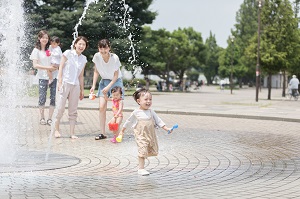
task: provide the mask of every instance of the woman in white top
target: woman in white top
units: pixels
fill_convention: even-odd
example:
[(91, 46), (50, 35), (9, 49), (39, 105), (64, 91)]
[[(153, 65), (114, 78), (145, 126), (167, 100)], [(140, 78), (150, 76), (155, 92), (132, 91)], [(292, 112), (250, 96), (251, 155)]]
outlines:
[(105, 131), (106, 115), (107, 106), (107, 102), (104, 97), (106, 94), (109, 98), (111, 94), (111, 89), (116, 86), (122, 87), (122, 99), (124, 99), (124, 91), (121, 71), (120, 70), (121, 64), (119, 58), (116, 54), (110, 52), (111, 47), (110, 43), (107, 39), (103, 39), (98, 42), (98, 48), (99, 52), (94, 54), (93, 61), (95, 65), (94, 69), (93, 84), (90, 90), (91, 93), (94, 93), (97, 80), (100, 74), (101, 80), (99, 83), (98, 92), (97, 96), (99, 96), (99, 108), (100, 130), (100, 134), (95, 137), (96, 140), (103, 139), (107, 138)]
[[(38, 70), (36, 75), (39, 80), (39, 101), (38, 103), (40, 111), (40, 124), (43, 125), (47, 125), (45, 124), (51, 125), (52, 121), (52, 117), (54, 110), (55, 107), (56, 89), (57, 80), (56, 80), (58, 72), (56, 68), (50, 63), (51, 58), (49, 54), (46, 54), (50, 44), (49, 39), (48, 31), (42, 30), (38, 33), (38, 39), (34, 48), (30, 56), (30, 58), (33, 62), (33, 67)], [(49, 114), (48, 119), (46, 124), (44, 113), (48, 86), (50, 89), (50, 99)], [(47, 74), (48, 71), (52, 72), (52, 73), (54, 80), (49, 86), (48, 84), (49, 78)]]
[(63, 54), (59, 68), (58, 81), (58, 94), (59, 92), (57, 109), (58, 111), (56, 118), (55, 127), (55, 137), (57, 138), (61, 137), (61, 133), (59, 127), (61, 118), (62, 118), (65, 108), (66, 101), (68, 100), (68, 112), (70, 127), (70, 136), (73, 140), (78, 138), (74, 133), (77, 116), (77, 111), (79, 99), (82, 100), (84, 97), (84, 69), (87, 62), (87, 57), (81, 54), (88, 46), (88, 42), (86, 38), (82, 36), (80, 36), (75, 40), (74, 45), (72, 50), (66, 50)]

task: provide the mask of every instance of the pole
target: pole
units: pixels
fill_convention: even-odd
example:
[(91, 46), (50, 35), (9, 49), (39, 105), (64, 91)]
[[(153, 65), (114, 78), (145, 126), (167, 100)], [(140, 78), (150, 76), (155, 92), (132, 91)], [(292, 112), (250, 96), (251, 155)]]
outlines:
[(261, 21), (260, 16), (261, 6), (261, 2), (262, 4), (261, 0), (259, 0), (258, 11), (258, 39), (257, 56), (256, 73), (256, 102), (258, 102), (258, 96), (260, 84), (260, 27)]
[(230, 82), (231, 93), (232, 95), (233, 87), (233, 61), (234, 47), (234, 38), (232, 35), (231, 42), (232, 48), (231, 63), (231, 67)]

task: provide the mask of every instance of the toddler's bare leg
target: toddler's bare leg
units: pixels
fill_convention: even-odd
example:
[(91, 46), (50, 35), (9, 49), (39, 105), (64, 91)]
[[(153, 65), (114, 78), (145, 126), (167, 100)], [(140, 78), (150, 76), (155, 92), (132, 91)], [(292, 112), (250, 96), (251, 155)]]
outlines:
[(139, 169), (144, 169), (145, 163), (145, 158), (143, 157), (138, 157), (139, 161)]

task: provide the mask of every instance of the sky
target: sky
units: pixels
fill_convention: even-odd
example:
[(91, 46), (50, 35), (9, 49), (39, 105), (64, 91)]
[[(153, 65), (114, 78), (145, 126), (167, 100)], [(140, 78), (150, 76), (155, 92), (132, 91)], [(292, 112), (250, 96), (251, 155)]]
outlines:
[(201, 33), (204, 42), (208, 37), (211, 31), (215, 36), (218, 45), (224, 48), (228, 47), (227, 46), (227, 40), (231, 33), (230, 29), (234, 29), (236, 14), (244, 0), (153, 0), (153, 2), (149, 9), (152, 11), (156, 11), (158, 14), (156, 18), (153, 23), (149, 25), (153, 30), (157, 30), (163, 28), (169, 31), (175, 30), (179, 28), (185, 28), (192, 27), (196, 31)]

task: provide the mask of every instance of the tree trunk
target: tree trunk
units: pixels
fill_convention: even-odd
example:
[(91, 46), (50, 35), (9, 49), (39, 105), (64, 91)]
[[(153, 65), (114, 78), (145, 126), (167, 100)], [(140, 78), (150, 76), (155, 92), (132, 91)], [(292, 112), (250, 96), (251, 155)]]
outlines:
[(282, 93), (282, 97), (286, 97), (286, 71), (283, 71), (283, 82)]
[(169, 91), (169, 67), (170, 69), (169, 64), (168, 62), (166, 65), (166, 70), (165, 74), (166, 80), (166, 91)]
[[(300, 94), (300, 84), (298, 84), (298, 91)], [(296, 75), (299, 80), (300, 74), (296, 74)]]
[(243, 82), (241, 77), (240, 79), (239, 77), (239, 88), (242, 88), (242, 82)]
[(271, 85), (272, 81), (272, 75), (273, 74), (269, 73), (268, 80), (268, 100), (271, 100), (271, 87), (272, 83)]

